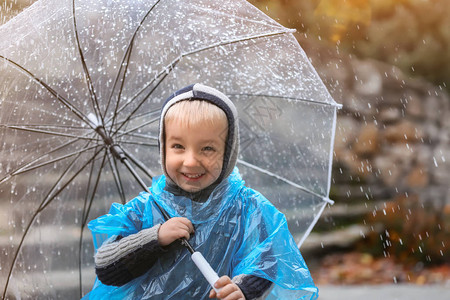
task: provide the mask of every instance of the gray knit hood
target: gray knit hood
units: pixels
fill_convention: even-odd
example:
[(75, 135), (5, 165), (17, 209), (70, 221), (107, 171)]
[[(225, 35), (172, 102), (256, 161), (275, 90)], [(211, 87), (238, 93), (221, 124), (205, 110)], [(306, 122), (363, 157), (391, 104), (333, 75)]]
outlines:
[(237, 109), (228, 97), (214, 88), (197, 83), (183, 88), (172, 94), (164, 103), (161, 110), (159, 133), (159, 146), (162, 169), (168, 180), (172, 181), (169, 176), (165, 167), (164, 126), (164, 120), (166, 113), (171, 106), (180, 101), (193, 100), (203, 100), (215, 105), (224, 111), (226, 115), (228, 123), (228, 130), (227, 139), (225, 145), (225, 150), (222, 171), (215, 184), (219, 183), (231, 174), (236, 164), (239, 147), (239, 133)]

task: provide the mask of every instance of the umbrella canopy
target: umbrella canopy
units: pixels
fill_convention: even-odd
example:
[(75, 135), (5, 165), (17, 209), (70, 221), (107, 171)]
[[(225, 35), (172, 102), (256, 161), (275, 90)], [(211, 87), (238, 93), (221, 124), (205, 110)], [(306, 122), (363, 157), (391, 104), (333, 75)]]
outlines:
[(94, 276), (91, 238), (86, 231), (86, 222), (107, 212), (111, 202), (124, 202), (136, 196), (141, 189), (131, 174), (111, 153), (111, 147), (96, 133), (97, 122), (104, 126), (113, 143), (119, 144), (140, 175), (150, 183), (152, 175), (161, 173), (157, 143), (159, 110), (162, 103), (173, 91), (196, 82), (214, 87), (228, 95), (239, 109), (241, 148), (238, 165), (246, 184), (260, 191), (287, 215), (292, 233), (300, 246), (328, 202), (333, 139), (337, 105), (331, 97), (289, 29), (283, 27), (243, 0), (223, 1), (199, 0), (97, 0), (40, 0), (0, 28), (0, 265), (0, 283), (3, 297), (75, 297), (85, 293), (91, 288)]

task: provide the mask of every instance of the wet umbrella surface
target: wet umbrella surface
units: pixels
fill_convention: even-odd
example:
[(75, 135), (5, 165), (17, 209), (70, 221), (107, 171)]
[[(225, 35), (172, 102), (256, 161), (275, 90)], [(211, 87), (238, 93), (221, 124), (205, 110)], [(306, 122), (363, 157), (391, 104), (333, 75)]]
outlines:
[[(40, 0), (0, 28), (0, 273), (3, 298), (77, 298), (90, 290), (94, 279), (93, 252), (91, 237), (86, 228), (87, 222), (107, 212), (112, 202), (125, 202), (138, 194), (142, 189), (126, 167), (111, 153), (112, 145), (118, 144), (138, 174), (150, 185), (152, 176), (160, 173), (157, 139), (159, 111), (162, 101), (179, 88), (197, 82), (212, 86), (226, 93), (240, 110), (241, 146), (238, 166), (247, 185), (261, 192), (289, 218), (290, 229), (300, 246), (327, 203), (332, 203), (328, 198), (335, 118), (337, 107), (289, 29), (284, 28), (245, 1), (175, 1), (116, 1)], [(104, 127), (106, 139), (98, 134), (97, 126)]]

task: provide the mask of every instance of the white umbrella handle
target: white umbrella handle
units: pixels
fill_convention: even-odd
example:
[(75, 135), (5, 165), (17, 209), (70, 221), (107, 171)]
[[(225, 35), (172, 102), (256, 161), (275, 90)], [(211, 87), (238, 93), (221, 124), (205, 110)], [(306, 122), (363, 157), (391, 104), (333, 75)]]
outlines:
[(219, 278), (218, 274), (214, 271), (210, 265), (206, 260), (201, 253), (197, 251), (193, 253), (191, 257), (194, 262), (205, 278), (216, 292), (219, 292), (220, 289), (214, 288), (214, 284)]

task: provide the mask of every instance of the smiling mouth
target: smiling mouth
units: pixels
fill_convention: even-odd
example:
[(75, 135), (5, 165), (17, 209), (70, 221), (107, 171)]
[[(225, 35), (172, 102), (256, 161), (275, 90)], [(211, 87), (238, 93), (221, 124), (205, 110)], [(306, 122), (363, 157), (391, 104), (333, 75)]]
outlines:
[(182, 173), (182, 175), (190, 179), (197, 179), (203, 176), (204, 175), (203, 173), (193, 174)]

